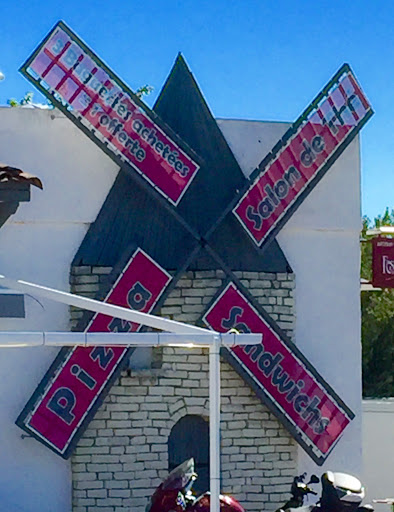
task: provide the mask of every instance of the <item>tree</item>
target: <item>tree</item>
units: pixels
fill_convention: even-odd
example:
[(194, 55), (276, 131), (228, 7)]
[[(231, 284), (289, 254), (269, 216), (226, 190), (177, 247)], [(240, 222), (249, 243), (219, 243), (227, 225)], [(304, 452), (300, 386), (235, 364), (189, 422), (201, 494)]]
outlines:
[[(362, 362), (363, 376), (363, 397), (381, 397), (394, 396), (393, 362), (394, 358), (394, 289), (384, 289), (380, 291), (365, 291), (361, 295), (362, 329), (362, 344), (363, 358)], [(363, 223), (361, 253), (361, 277), (370, 281), (372, 277), (372, 246), (371, 242), (372, 236), (367, 236), (367, 230), (372, 227), (378, 228), (382, 226), (394, 226), (394, 209), (390, 212), (388, 207), (384, 214), (375, 218), (373, 226), (368, 218), (364, 216)]]
[(47, 108), (51, 109), (54, 108), (53, 104), (47, 98), (47, 102), (46, 104), (38, 103), (33, 102), (33, 97), (34, 93), (32, 92), (26, 92), (23, 98), (19, 101), (14, 98), (10, 98), (7, 102), (10, 107), (18, 107), (29, 106), (33, 108)]
[(154, 89), (153, 86), (147, 85), (147, 84), (138, 88), (135, 94), (141, 99), (145, 96), (149, 95)]
[(7, 102), (11, 107), (16, 107), (20, 106), (31, 105), (33, 102), (33, 92), (27, 92), (23, 98), (19, 101), (14, 98), (10, 98)]

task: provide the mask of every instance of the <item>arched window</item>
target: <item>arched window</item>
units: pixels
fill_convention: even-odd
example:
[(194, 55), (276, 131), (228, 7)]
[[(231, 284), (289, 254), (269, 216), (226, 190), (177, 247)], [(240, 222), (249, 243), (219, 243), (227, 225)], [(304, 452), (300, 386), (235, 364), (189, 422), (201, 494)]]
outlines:
[(198, 476), (193, 488), (196, 493), (202, 493), (209, 489), (209, 424), (201, 416), (193, 415), (186, 415), (179, 420), (174, 426), (171, 431), (168, 442), (169, 466), (170, 471), (187, 459), (193, 457), (195, 461), (195, 470)]

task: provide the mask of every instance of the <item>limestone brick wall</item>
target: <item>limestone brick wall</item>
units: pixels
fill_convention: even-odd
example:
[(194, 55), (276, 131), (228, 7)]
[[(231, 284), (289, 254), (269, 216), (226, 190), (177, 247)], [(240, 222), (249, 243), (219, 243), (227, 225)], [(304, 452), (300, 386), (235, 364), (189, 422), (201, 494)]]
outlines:
[[(95, 298), (100, 288), (108, 278), (108, 274), (112, 271), (112, 267), (95, 266), (72, 266), (70, 273), (70, 292), (90, 298)], [(83, 317), (83, 310), (70, 305), (70, 330), (74, 330), (78, 322)]]
[[(176, 288), (170, 293), (161, 310), (161, 315), (183, 322), (194, 323), (200, 316), (224, 282), (224, 272), (220, 270), (214, 271), (188, 271), (179, 281)], [(242, 283), (287, 334), (292, 338), (294, 326), (294, 274), (241, 271), (235, 273)]]
[[(202, 349), (189, 350), (169, 348), (162, 349), (162, 363), (159, 369), (140, 372), (124, 372), (112, 389), (82, 438), (72, 458), (73, 482), (73, 512), (144, 512), (147, 503), (155, 488), (168, 473), (168, 438), (172, 428), (179, 419), (188, 414), (200, 415), (209, 421), (208, 382), (208, 352)], [(290, 485), (296, 470), (296, 445), (288, 433), (229, 364), (222, 360), (221, 375), (221, 457), (222, 491), (234, 495), (248, 512), (259, 512), (263, 510), (274, 510), (289, 497)], [(223, 273), (216, 271), (186, 273), (165, 301), (160, 314), (178, 320), (192, 323), (196, 321), (223, 282)], [(238, 276), (249, 290), (280, 325), (291, 336), (294, 327), (293, 276), (285, 274), (270, 274), (254, 272), (239, 272)], [(97, 291), (100, 281), (110, 270), (78, 266), (71, 271), (72, 291), (93, 294)], [(74, 325), (81, 312), (74, 309), (70, 312)]]
[[(294, 274), (243, 271), (234, 273), (242, 283), (284, 331), (292, 338), (294, 327)], [(179, 281), (175, 289), (169, 294), (160, 313), (163, 316), (184, 322), (193, 323), (198, 319), (223, 283), (225, 278), (223, 270), (214, 271), (187, 271)], [(112, 268), (108, 267), (79, 266), (71, 268), (70, 277), (71, 292), (94, 298), (101, 284), (107, 280)], [(70, 327), (72, 331), (83, 314), (83, 310), (70, 306)]]

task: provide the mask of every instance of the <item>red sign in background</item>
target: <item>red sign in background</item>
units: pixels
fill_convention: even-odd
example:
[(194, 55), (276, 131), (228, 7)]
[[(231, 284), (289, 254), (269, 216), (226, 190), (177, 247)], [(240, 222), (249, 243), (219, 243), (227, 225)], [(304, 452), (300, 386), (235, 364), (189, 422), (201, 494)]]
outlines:
[[(64, 454), (90, 410), (100, 396), (103, 389), (127, 351), (128, 347), (74, 347), (67, 355), (60, 368), (57, 369), (50, 380), (47, 388), (34, 407), (24, 420), (24, 428), (34, 433), (59, 454)], [(105, 302), (120, 306), (132, 308), (149, 314), (172, 277), (140, 249), (137, 249), (107, 296)], [(137, 324), (100, 314), (95, 314), (87, 329), (88, 332), (129, 332), (136, 331), (141, 327)]]
[(332, 395), (323, 379), (317, 377), (317, 372), (300, 359), (259, 314), (240, 292), (233, 283), (230, 283), (206, 313), (203, 319), (206, 324), (218, 332), (225, 332), (234, 327), (242, 332), (263, 333), (262, 345), (229, 348), (232, 354), (262, 391), (265, 396), (280, 414), (284, 416), (297, 432), (301, 433), (305, 444), (312, 445), (316, 460), (323, 461), (353, 417), (351, 412), (344, 409)]
[(372, 244), (373, 242), (373, 278), (372, 282), (374, 287), (387, 288), (394, 288), (394, 239), (378, 237), (373, 239)]
[(283, 147), (273, 157), (256, 180), (234, 208), (233, 212), (257, 245), (262, 245), (279, 222), (284, 222), (284, 218), (307, 188), (318, 179), (335, 152), (353, 136), (372, 113), (371, 108), (351, 72), (347, 71), (319, 104), (303, 122), (296, 121), (293, 126), (300, 126)]
[(196, 174), (199, 167), (144, 111), (133, 98), (134, 94), (123, 85), (106, 67), (100, 59), (84, 46), (71, 30), (60, 22), (54, 29), (46, 41), (30, 59), (25, 73), (28, 79), (36, 84), (42, 81), (49, 97), (55, 92), (55, 98), (67, 106), (67, 110), (75, 117), (75, 121), (82, 124), (90, 129), (94, 140), (104, 142), (114, 155), (120, 156), (143, 176), (175, 206), (180, 200)]

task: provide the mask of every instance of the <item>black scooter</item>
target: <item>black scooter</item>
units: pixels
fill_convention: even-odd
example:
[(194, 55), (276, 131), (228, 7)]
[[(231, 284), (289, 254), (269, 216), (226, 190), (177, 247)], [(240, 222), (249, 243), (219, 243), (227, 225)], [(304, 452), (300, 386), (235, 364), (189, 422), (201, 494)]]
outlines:
[(306, 473), (294, 478), (291, 488), (291, 498), (280, 508), (275, 512), (288, 512), (294, 509), (294, 512), (373, 512), (374, 508), (370, 505), (361, 505), (362, 501), (365, 496), (365, 491), (360, 481), (355, 477), (348, 474), (328, 471), (321, 476), (322, 489), (321, 497), (316, 505), (304, 506), (304, 500), (307, 495), (317, 495), (317, 493), (310, 488), (311, 484), (319, 483), (319, 479), (316, 475), (312, 475), (309, 481), (305, 484)]

